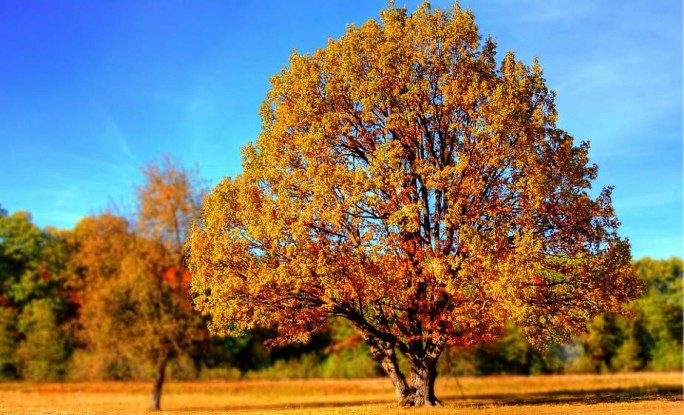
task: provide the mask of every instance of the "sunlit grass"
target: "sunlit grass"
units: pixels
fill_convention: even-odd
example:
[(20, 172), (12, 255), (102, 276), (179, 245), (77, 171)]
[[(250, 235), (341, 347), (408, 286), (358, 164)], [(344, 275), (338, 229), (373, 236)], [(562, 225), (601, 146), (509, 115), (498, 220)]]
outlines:
[[(162, 403), (164, 413), (183, 414), (206, 414), (211, 413), (252, 414), (272, 413), (293, 414), (373, 414), (404, 413), (417, 414), (430, 413), (489, 414), (652, 414), (684, 414), (683, 384), (682, 373), (638, 373), (636, 374), (541, 376), (524, 377), (512, 376), (453, 378), (438, 378), (437, 394), (443, 401), (444, 407), (436, 409), (401, 409), (393, 401), (394, 396), (388, 379), (342, 380), (248, 381), (238, 382), (169, 382), (165, 387)], [(39, 384), (15, 383), (0, 383), (0, 413), (63, 414), (146, 414), (151, 384), (139, 382), (98, 382), (93, 383)]]

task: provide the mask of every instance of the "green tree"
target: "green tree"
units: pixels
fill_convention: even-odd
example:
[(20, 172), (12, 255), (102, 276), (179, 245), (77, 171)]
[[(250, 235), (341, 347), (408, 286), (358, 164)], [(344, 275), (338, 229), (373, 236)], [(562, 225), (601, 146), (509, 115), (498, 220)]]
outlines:
[(16, 352), (22, 375), (25, 379), (36, 381), (53, 381), (63, 379), (67, 366), (68, 351), (65, 337), (57, 323), (56, 318), (49, 299), (34, 300), (24, 310), (20, 318), (21, 331), (25, 333), (25, 337), (19, 346)]
[[(437, 405), (434, 389), (437, 359), (448, 344), (466, 344), (492, 340), (502, 333), (508, 320), (514, 321), (531, 343), (539, 347), (579, 332), (590, 318), (604, 310), (619, 311), (621, 303), (636, 296), (638, 284), (631, 271), (629, 245), (620, 235), (608, 188), (594, 198), (587, 193), (598, 169), (588, 161), (588, 143), (575, 144), (572, 137), (557, 127), (553, 92), (546, 87), (539, 62), (527, 67), (510, 52), (497, 62), (493, 40), (481, 41), (472, 13), (456, 6), (451, 10), (434, 10), (425, 2), (413, 15), (392, 6), (381, 12), (381, 20), (348, 27), (345, 35), (310, 55), (292, 55), (289, 66), (271, 79), (272, 87), (262, 108), (263, 127), (257, 141), (244, 149), (242, 176), (222, 181), (206, 199), (201, 222), (194, 227), (189, 242), (195, 306), (211, 317), (214, 332), (238, 335), (257, 326), (276, 326), (278, 335), (274, 342), (306, 341), (334, 315), (350, 320), (394, 385), (398, 400), (411, 406)], [(410, 362), (410, 384), (398, 365), (397, 350)]]
[(41, 267), (43, 260), (43, 250), (45, 243), (45, 235), (38, 227), (34, 225), (29, 212), (16, 212), (8, 216), (0, 217), (0, 293), (4, 302), (20, 307), (43, 295), (51, 283), (41, 275)]
[(509, 321), (500, 337), (492, 341), (464, 347), (456, 346), (446, 350), (440, 361), (441, 371), (457, 376), (465, 375), (516, 374), (522, 374), (559, 373), (563, 371), (565, 362), (564, 348), (560, 345), (551, 345), (543, 350), (537, 350), (531, 346), (521, 330)]
[(617, 351), (623, 340), (620, 328), (619, 317), (614, 314), (602, 314), (595, 317), (587, 326), (587, 332), (582, 335), (581, 340), (581, 354), (579, 358), (572, 363), (572, 371), (587, 372), (604, 373), (610, 370), (615, 365), (612, 361)]
[(635, 371), (643, 369), (646, 365), (647, 357), (641, 341), (643, 338), (643, 330), (638, 319), (630, 318), (622, 318), (620, 326), (622, 337), (622, 342), (615, 351), (610, 364), (612, 370), (619, 371)]
[(209, 341), (208, 347), (203, 348), (196, 351), (201, 354), (195, 358), (207, 368), (212, 369), (229, 366), (238, 370), (241, 378), (245, 376), (249, 371), (253, 371), (265, 368), (272, 364), (272, 360), (268, 350), (265, 348), (264, 343), (269, 337), (268, 330), (258, 329), (250, 332), (240, 337), (226, 337), (212, 336)]
[(330, 329), (330, 344), (325, 349), (325, 358), (322, 363), (321, 372), (321, 376), (329, 378), (342, 378), (373, 377), (382, 373), (382, 368), (378, 366), (372, 356), (370, 351), (363, 338), (356, 330), (350, 322), (346, 320), (338, 318), (334, 318), (329, 321)]
[(650, 258), (643, 258), (635, 262), (634, 266), (636, 275), (646, 289), (642, 296), (623, 306), (628, 312), (627, 316), (612, 314), (604, 314), (596, 317), (587, 327), (587, 333), (580, 338), (578, 344), (581, 354), (573, 361), (569, 362), (571, 370), (599, 372), (612, 371), (630, 371), (643, 369), (660, 370), (681, 370), (683, 357), (682, 348), (682, 339), (684, 335), (682, 327), (683, 314), (682, 259), (655, 260)]
[(634, 301), (629, 307), (635, 314), (634, 318), (638, 320), (640, 325), (646, 333), (642, 347), (645, 349), (650, 368), (657, 370), (682, 370), (683, 351), (682, 340), (684, 336), (683, 323), (684, 317), (682, 263), (682, 258), (672, 258), (665, 260), (656, 260), (649, 258), (643, 258), (636, 262), (636, 274), (644, 283), (647, 287), (646, 293), (640, 298)]
[[(3, 376), (19, 375), (36, 380), (51, 380), (64, 376), (64, 368), (69, 357), (73, 343), (72, 327), (76, 317), (74, 305), (66, 287), (70, 252), (67, 244), (68, 232), (49, 228), (43, 231), (32, 223), (30, 213), (16, 212), (10, 215), (0, 216), (0, 306), (2, 310), (2, 323), (0, 327), (0, 356)], [(46, 340), (46, 336), (56, 336), (57, 341)]]

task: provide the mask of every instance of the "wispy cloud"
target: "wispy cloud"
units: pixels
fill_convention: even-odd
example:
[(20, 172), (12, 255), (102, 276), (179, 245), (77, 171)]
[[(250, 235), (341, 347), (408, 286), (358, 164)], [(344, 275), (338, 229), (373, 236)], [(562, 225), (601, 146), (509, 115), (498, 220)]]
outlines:
[(65, 153), (59, 156), (84, 166), (95, 167), (99, 170), (105, 170), (110, 172), (114, 172), (118, 174), (128, 173), (131, 174), (137, 171), (137, 168), (132, 163), (120, 163), (108, 161), (96, 158), (79, 156), (79, 155)]
[(120, 153), (129, 158), (134, 157), (126, 138), (115, 119), (112, 115), (100, 102), (89, 96), (89, 100), (102, 126), (103, 139), (112, 143)]

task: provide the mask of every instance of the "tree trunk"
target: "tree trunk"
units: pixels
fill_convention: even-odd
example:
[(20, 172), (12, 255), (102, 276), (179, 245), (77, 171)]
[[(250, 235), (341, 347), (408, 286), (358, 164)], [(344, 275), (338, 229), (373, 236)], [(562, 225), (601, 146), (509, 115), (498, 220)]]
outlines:
[(430, 360), (412, 361), (411, 368), (411, 393), (401, 402), (406, 406), (436, 406), (440, 405), (440, 401), (436, 398), (434, 390), (435, 380), (437, 376), (436, 361)]
[(368, 339), (367, 343), (374, 358), (381, 366), (390, 379), (394, 387), (398, 402), (402, 402), (409, 395), (410, 391), (405, 378), (401, 372), (399, 367), (394, 348), (386, 344), (382, 345), (377, 341), (373, 339)]
[(165, 372), (168, 361), (169, 356), (168, 352), (162, 352), (159, 357), (155, 369), (155, 377), (153, 387), (151, 403), (151, 409), (156, 411), (160, 410), (160, 403), (163, 384), (165, 377)]
[(446, 345), (446, 340), (442, 338), (430, 342), (423, 348), (417, 348), (406, 354), (411, 364), (411, 386), (409, 387), (405, 377), (400, 370), (395, 352), (395, 347), (391, 343), (382, 341), (372, 336), (367, 336), (366, 341), (375, 360), (380, 363), (383, 369), (389, 377), (395, 389), (398, 402), (404, 406), (440, 406), (441, 402), (436, 398), (434, 390), (437, 373), (436, 367), (438, 359)]

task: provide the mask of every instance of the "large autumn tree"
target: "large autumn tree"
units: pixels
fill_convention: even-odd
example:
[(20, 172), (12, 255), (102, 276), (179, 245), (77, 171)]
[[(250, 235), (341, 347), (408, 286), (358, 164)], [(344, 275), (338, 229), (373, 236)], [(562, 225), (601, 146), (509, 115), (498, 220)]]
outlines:
[[(310, 55), (292, 54), (289, 66), (271, 79), (272, 87), (262, 108), (263, 130), (256, 142), (244, 148), (243, 174), (220, 182), (205, 201), (202, 220), (194, 226), (189, 240), (193, 298), (198, 309), (211, 316), (215, 332), (237, 335), (257, 326), (275, 326), (279, 332), (274, 342), (305, 341), (333, 315), (348, 319), (363, 336), (396, 388), (397, 398), (408, 405), (435, 405), (436, 362), (446, 345), (478, 342), (497, 338), (507, 320), (515, 321), (532, 343), (539, 346), (565, 338), (581, 329), (589, 318), (604, 310), (618, 311), (622, 302), (634, 296), (637, 286), (631, 270), (629, 243), (620, 237), (608, 187), (592, 197), (589, 190), (598, 168), (588, 162), (588, 143), (575, 144), (572, 137), (557, 127), (553, 92), (547, 88), (538, 62), (528, 67), (509, 52), (497, 64), (494, 40), (480, 38), (471, 11), (433, 9), (426, 3), (411, 14), (391, 6), (382, 12), (380, 21), (371, 20), (358, 27), (350, 26), (342, 37)], [(397, 365), (397, 349), (410, 361), (410, 382)]]

